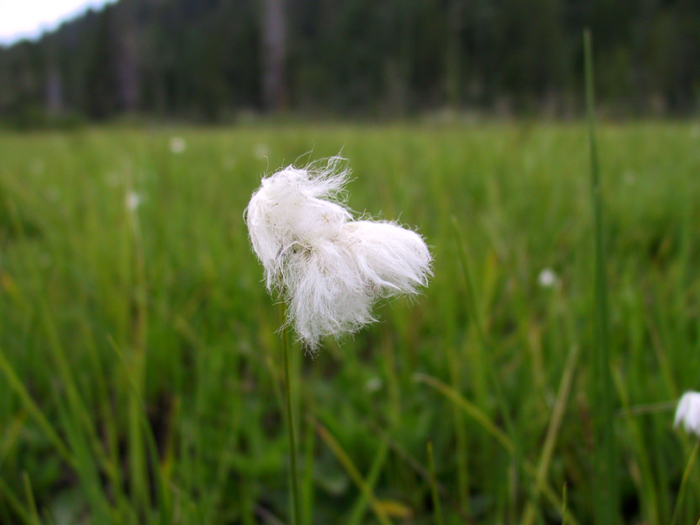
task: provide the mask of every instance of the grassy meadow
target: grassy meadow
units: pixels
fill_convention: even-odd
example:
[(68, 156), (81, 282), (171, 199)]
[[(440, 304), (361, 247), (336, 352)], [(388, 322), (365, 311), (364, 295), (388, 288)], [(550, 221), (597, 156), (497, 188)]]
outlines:
[[(342, 341), (327, 340), (315, 359), (294, 344), (293, 365), (303, 525), (437, 524), (591, 524), (595, 494), (593, 421), (599, 409), (594, 403), (594, 258), (587, 129), (585, 125), (522, 122), (461, 125), (256, 125), (229, 129), (187, 128), (139, 130), (100, 128), (58, 133), (0, 134), (0, 524), (289, 524), (289, 458), (285, 425), (280, 309), (262, 285), (262, 268), (251, 251), (242, 212), (263, 174), (292, 163), (300, 164), (341, 153), (353, 171), (348, 203), (353, 210), (412, 226), (424, 236), (435, 257), (434, 277), (422, 297), (382, 304), (376, 312), (381, 321)], [(695, 523), (700, 515), (700, 463), (679, 491), (696, 439), (672, 427), (675, 402), (686, 389), (700, 389), (700, 126), (692, 123), (649, 123), (599, 125), (598, 138), (604, 203), (616, 440), (620, 459), (612, 468), (619, 488), (621, 520), (630, 524), (669, 525), (679, 493), (685, 494), (675, 512), (676, 523)], [(433, 443), (439, 516), (432, 497), (428, 442)]]

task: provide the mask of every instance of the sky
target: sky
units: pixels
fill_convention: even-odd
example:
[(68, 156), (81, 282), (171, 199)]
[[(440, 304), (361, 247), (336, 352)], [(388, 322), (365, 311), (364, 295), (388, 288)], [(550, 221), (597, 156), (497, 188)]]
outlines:
[(61, 22), (72, 19), (86, 11), (90, 7), (98, 7), (115, 0), (0, 0), (0, 44), (8, 44), (23, 38), (35, 38), (45, 31), (55, 29)]

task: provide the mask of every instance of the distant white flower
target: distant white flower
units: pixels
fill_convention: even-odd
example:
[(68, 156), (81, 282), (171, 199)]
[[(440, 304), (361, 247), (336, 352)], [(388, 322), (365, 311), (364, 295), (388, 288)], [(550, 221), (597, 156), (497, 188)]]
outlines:
[(254, 149), (254, 154), (258, 159), (263, 160), (269, 158), (271, 151), (268, 145), (263, 143), (257, 143)]
[(135, 210), (138, 207), (142, 200), (141, 196), (137, 193), (132, 191), (127, 193), (125, 199), (125, 204), (127, 209), (131, 211)]
[(170, 138), (170, 149), (173, 154), (179, 154), (183, 153), (186, 149), (187, 145), (185, 140), (181, 137), (176, 137)]
[(540, 273), (538, 277), (538, 282), (541, 287), (548, 288), (553, 286), (558, 282), (558, 278), (555, 272), (550, 268), (544, 268)]
[(376, 392), (382, 388), (383, 384), (382, 380), (377, 376), (371, 378), (365, 383), (365, 387), (368, 392), (372, 393)]
[(403, 294), (417, 294), (419, 287), (427, 285), (431, 270), (432, 256), (420, 235), (395, 223), (382, 221), (354, 220), (352, 214), (343, 204), (342, 194), (350, 171), (341, 168), (343, 160), (334, 156), (324, 165), (315, 164), (301, 169), (290, 166), (262, 180), (262, 185), (253, 195), (245, 213), (245, 217), (254, 251), (263, 264), (268, 292), (275, 290), (288, 304), (288, 323), (293, 325), (300, 339), (312, 350), (317, 349), (320, 337), (355, 332), (365, 324), (375, 321), (370, 309), (378, 299)]
[(700, 393), (692, 392), (686, 392), (680, 400), (675, 415), (674, 427), (678, 427), (682, 423), (687, 432), (697, 434), (700, 438)]

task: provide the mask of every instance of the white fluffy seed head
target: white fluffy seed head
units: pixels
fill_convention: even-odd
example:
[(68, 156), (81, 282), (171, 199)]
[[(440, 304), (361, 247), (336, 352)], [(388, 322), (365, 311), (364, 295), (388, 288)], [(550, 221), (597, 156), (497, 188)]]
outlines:
[(343, 191), (349, 175), (343, 159), (334, 156), (324, 164), (315, 164), (302, 168), (287, 167), (262, 180), (261, 187), (253, 194), (245, 215), (253, 248), (264, 267), (266, 284), (269, 291), (276, 291), (288, 304), (288, 322), (293, 325), (299, 337), (312, 351), (317, 348), (321, 337), (355, 332), (365, 324), (374, 321), (371, 310), (377, 299), (404, 294), (416, 294), (432, 274), (432, 257), (421, 236), (393, 222), (356, 220), (343, 203)]
[(682, 424), (687, 432), (695, 434), (700, 437), (700, 393), (692, 392), (688, 392), (683, 395), (678, 404), (675, 416), (674, 426), (677, 427)]

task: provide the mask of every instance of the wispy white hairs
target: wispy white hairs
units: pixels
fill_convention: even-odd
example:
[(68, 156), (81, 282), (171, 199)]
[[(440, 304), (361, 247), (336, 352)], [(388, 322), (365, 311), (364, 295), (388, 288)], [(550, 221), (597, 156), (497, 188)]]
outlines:
[(682, 423), (686, 431), (694, 434), (700, 437), (700, 393), (692, 392), (686, 392), (679, 401), (675, 415), (674, 426), (678, 426)]
[(417, 294), (420, 286), (426, 286), (431, 270), (432, 256), (420, 235), (393, 222), (364, 220), (354, 220), (353, 214), (344, 204), (343, 192), (349, 175), (344, 159), (333, 157), (323, 164), (316, 163), (303, 168), (287, 167), (262, 180), (261, 187), (253, 194), (245, 214), (253, 249), (263, 265), (268, 292), (276, 291), (288, 304), (287, 321), (311, 351), (317, 348), (321, 337), (355, 332), (367, 323), (375, 321), (371, 311), (377, 299), (404, 294)]

